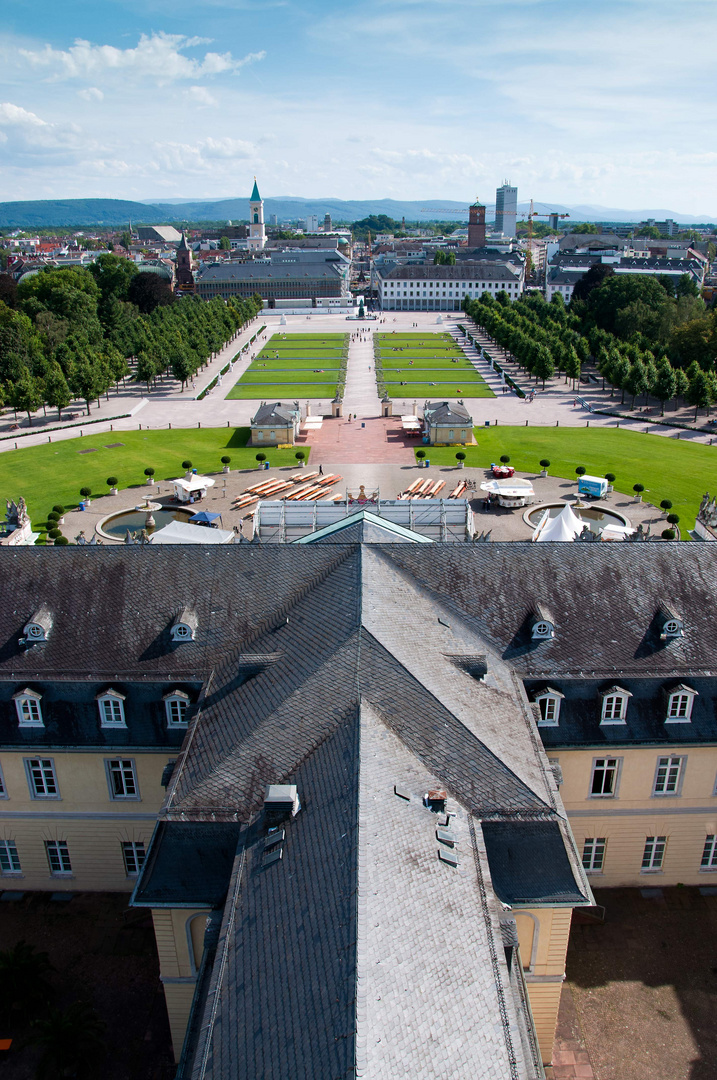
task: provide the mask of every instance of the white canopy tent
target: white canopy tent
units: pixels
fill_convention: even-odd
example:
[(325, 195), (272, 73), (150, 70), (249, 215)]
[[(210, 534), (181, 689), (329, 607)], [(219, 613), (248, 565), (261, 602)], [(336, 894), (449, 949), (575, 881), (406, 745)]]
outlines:
[(480, 489), (491, 495), (497, 495), (499, 505), (506, 507), (522, 507), (530, 504), (534, 497), (534, 490), (530, 481), (520, 478), (513, 477), (505, 480), (495, 479), (480, 484)]
[(566, 503), (564, 507), (556, 516), (551, 518), (549, 509), (546, 510), (533, 535), (532, 541), (572, 541), (582, 532), (584, 525), (574, 512), (570, 504)]
[(175, 520), (153, 534), (150, 539), (151, 544), (207, 544), (212, 545), (233, 543), (236, 537), (233, 530), (228, 530), (209, 528)]
[(179, 502), (186, 503), (192, 502), (196, 497), (202, 497), (206, 494), (207, 490), (215, 484), (215, 480), (209, 477), (193, 474), (180, 479), (175, 479), (171, 481), (174, 487), (174, 491), (175, 497)]

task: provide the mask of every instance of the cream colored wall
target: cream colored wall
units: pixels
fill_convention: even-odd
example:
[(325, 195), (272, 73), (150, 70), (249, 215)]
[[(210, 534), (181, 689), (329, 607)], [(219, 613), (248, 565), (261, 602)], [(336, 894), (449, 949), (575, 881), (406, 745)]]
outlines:
[[(607, 841), (603, 872), (589, 874), (594, 887), (641, 887), (653, 880), (654, 885), (698, 884), (717, 884), (717, 870), (701, 871), (700, 864), (706, 835), (717, 834), (717, 798), (714, 794), (717, 765), (717, 748), (700, 746), (663, 747), (618, 749), (605, 751), (581, 750), (547, 751), (550, 759), (559, 761), (564, 776), (560, 791), (580, 854), (586, 837), (605, 837)], [(590, 797), (589, 792), (594, 758), (607, 756), (622, 758), (617, 797)], [(675, 796), (652, 796), (658, 758), (672, 754), (686, 758), (680, 794)], [(641, 872), (641, 865), (646, 836), (666, 835), (667, 845), (661, 871)]]
[(175, 1060), (179, 1059), (189, 1018), (196, 982), (197, 971), (201, 961), (201, 950), (208, 909), (153, 909), (152, 914), (160, 966), (160, 977), (163, 984), (174, 1050)]
[(518, 932), (521, 960), (524, 968), (530, 1003), (543, 1062), (548, 1064), (551, 1060), (561, 992), (565, 971), (565, 963), (571, 923), (572, 908), (542, 908), (538, 909), (513, 909)]
[[(0, 838), (15, 841), (22, 868), (21, 877), (2, 875), (0, 887), (12, 887), (7, 883), (21, 881), (23, 889), (59, 891), (132, 891), (136, 878), (126, 876), (121, 846), (125, 841), (142, 841), (148, 847), (158, 812), (165, 794), (161, 781), (163, 769), (175, 755), (163, 748), (162, 753), (101, 752), (4, 752), (0, 757), (8, 798), (0, 800)], [(114, 755), (134, 759), (140, 799), (110, 800), (104, 761)], [(59, 799), (32, 799), (30, 794), (23, 760), (29, 757), (53, 758), (60, 795)], [(72, 867), (72, 875), (51, 876), (43, 843), (47, 840), (67, 841)]]

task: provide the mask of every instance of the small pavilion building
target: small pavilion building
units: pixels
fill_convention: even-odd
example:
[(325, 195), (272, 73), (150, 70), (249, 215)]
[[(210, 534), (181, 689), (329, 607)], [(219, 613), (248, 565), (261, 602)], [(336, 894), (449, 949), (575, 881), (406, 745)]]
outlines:
[(300, 419), (300, 409), (297, 402), (291, 405), (279, 402), (263, 403), (251, 420), (251, 431), (250, 446), (277, 446), (283, 444), (294, 444), (299, 431)]
[(473, 429), (473, 418), (465, 406), (460, 402), (440, 401), (442, 402), (426, 402), (424, 406), (424, 436), (431, 445), (446, 444), (458, 444), (463, 445), (474, 442)]

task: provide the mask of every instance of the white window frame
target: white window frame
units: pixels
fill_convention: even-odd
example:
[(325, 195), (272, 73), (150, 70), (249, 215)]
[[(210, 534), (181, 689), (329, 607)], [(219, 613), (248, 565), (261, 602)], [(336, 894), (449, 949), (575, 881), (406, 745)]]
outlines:
[(683, 779), (685, 771), (686, 756), (673, 754), (658, 757), (654, 776), (652, 793), (653, 797), (675, 797), (681, 794)]
[[(100, 723), (102, 728), (127, 728), (124, 708), (125, 695), (113, 690), (109, 690), (97, 696), (97, 701), (100, 718)], [(119, 712), (119, 719), (111, 718), (108, 713)]]
[(602, 695), (601, 720), (600, 721), (601, 725), (607, 725), (626, 724), (627, 707), (628, 701), (632, 694), (628, 691), (615, 687), (614, 692), (607, 692)]
[(22, 870), (15, 840), (4, 839), (0, 839), (0, 875), (3, 877), (22, 876)]
[[(616, 798), (618, 793), (622, 762), (622, 758), (607, 755), (599, 757), (593, 758), (590, 780), (589, 798)], [(596, 792), (593, 790), (595, 778), (598, 768), (604, 772), (612, 771), (613, 777), (612, 790)]]
[[(174, 691), (164, 696), (165, 708), (167, 723), (168, 728), (182, 729), (186, 729), (188, 725), (188, 719), (186, 719), (190, 702), (189, 695), (182, 691)], [(183, 712), (184, 719), (177, 720), (173, 717), (172, 713), (181, 703), (185, 708), (179, 711)]]
[[(51, 876), (54, 877), (67, 877), (72, 876), (72, 866), (67, 841), (61, 840), (46, 840), (45, 845), (46, 855)], [(57, 865), (60, 868), (53, 868), (53, 855)]]
[(125, 869), (126, 877), (138, 877), (146, 858), (146, 849), (144, 841), (122, 841), (121, 846), (122, 853)]
[(605, 855), (607, 842), (607, 838), (603, 837), (591, 837), (583, 839), (582, 864), (585, 871), (590, 874), (602, 873), (604, 868)]
[[(44, 757), (24, 758), (24, 761), (30, 793), (32, 799), (61, 799), (54, 758)], [(37, 781), (41, 781), (39, 786), (46, 790), (39, 790)]]
[(700, 872), (712, 872), (717, 871), (717, 835), (713, 834), (706, 834), (705, 841), (702, 854), (700, 868)]
[(646, 836), (645, 841), (640, 872), (644, 874), (651, 873), (661, 873), (663, 867), (667, 841), (667, 835), (655, 836)]
[[(669, 693), (665, 723), (690, 723), (694, 700), (697, 695), (697, 692), (687, 688), (683, 688)], [(684, 706), (682, 703), (684, 699)]]
[(8, 799), (9, 797), (1, 765), (0, 766), (0, 799)]
[(41, 695), (26, 688), (25, 690), (13, 695), (15, 702), (18, 721), (20, 727), (44, 727), (44, 723), (42, 715)]
[(140, 796), (136, 765), (133, 758), (118, 757), (105, 759), (105, 764), (110, 800), (115, 801), (140, 801)]
[(184, 623), (176, 623), (172, 628), (172, 640), (183, 642), (193, 640), (194, 636), (191, 627)]
[(535, 700), (539, 707), (540, 713), (540, 718), (538, 721), (538, 727), (558, 727), (561, 703), (563, 695), (554, 691), (547, 690), (536, 695)]

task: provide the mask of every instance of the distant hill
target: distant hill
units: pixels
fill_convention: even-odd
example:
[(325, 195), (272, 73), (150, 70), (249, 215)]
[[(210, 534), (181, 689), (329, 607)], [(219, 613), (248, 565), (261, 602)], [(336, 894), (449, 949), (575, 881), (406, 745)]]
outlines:
[[(248, 198), (229, 198), (217, 200), (201, 200), (141, 202), (111, 199), (85, 199), (0, 202), (0, 228), (39, 229), (43, 227), (123, 227), (131, 220), (135, 224), (178, 224), (182, 222), (248, 220), (249, 213)], [(331, 197), (310, 199), (288, 196), (265, 198), (265, 215), (267, 222), (274, 213), (279, 221), (314, 215), (322, 219), (328, 211), (334, 221), (356, 221), (371, 215), (383, 214), (397, 220), (405, 217), (408, 223), (448, 220), (459, 223), (467, 220), (467, 204), (449, 200), (404, 201), (388, 199), (360, 200), (343, 200)], [(707, 215), (696, 217), (662, 209), (627, 210), (590, 205), (570, 206), (535, 201), (535, 211), (566, 213), (575, 221), (637, 221), (653, 218), (660, 221), (669, 218), (686, 225), (704, 223), (716, 219)], [(529, 211), (529, 202), (520, 202), (517, 216), (524, 217)], [(495, 204), (487, 203), (486, 216), (489, 223), (494, 218)]]

